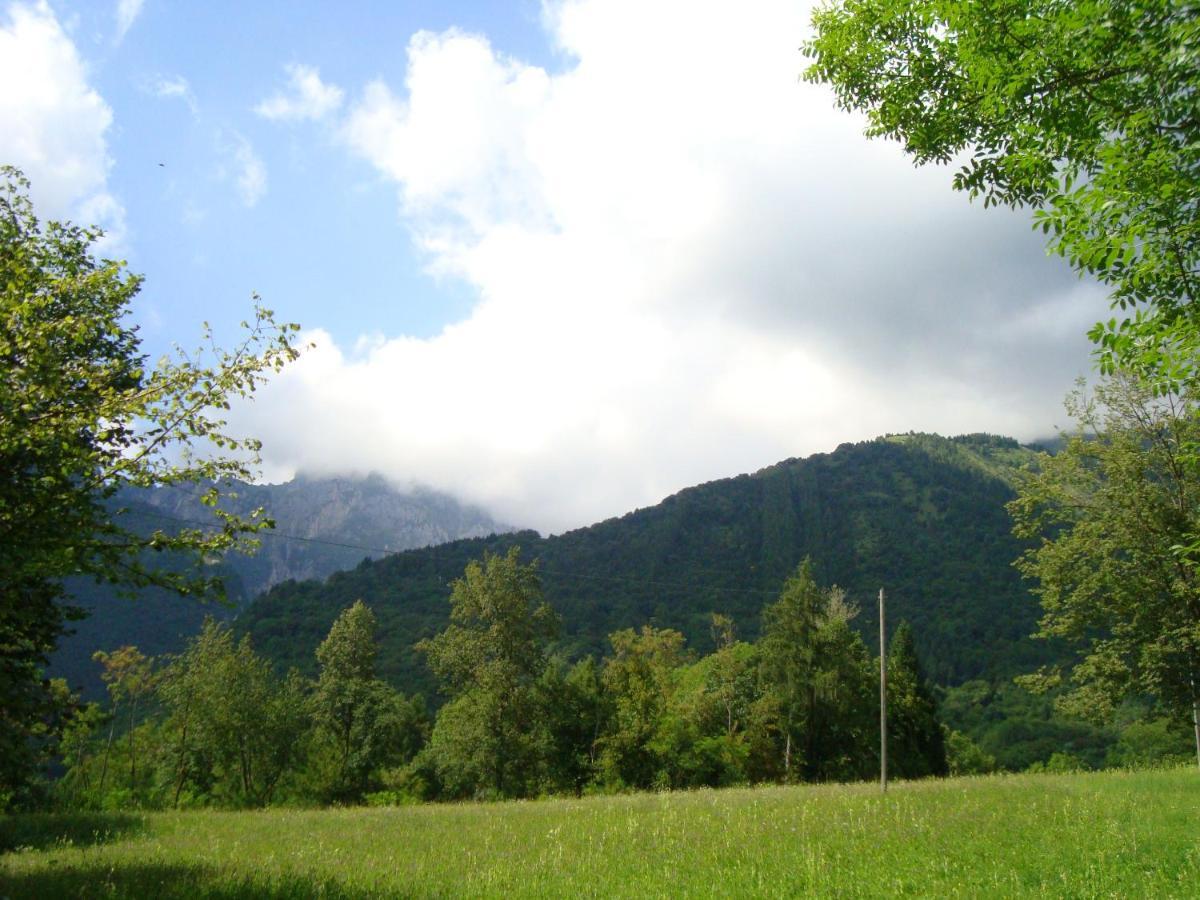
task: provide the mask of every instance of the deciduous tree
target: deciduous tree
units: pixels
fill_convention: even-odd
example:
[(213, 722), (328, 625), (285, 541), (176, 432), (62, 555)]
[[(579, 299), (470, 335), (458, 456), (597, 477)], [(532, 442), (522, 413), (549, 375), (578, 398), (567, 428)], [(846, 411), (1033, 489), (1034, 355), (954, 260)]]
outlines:
[(1060, 704), (1070, 711), (1095, 719), (1107, 720), (1124, 697), (1152, 696), (1178, 719), (1192, 716), (1200, 758), (1200, 576), (1184, 551), (1185, 544), (1200, 528), (1200, 472), (1192, 448), (1200, 438), (1196, 406), (1188, 395), (1162, 394), (1135, 378), (1116, 377), (1103, 381), (1091, 395), (1078, 390), (1067, 404), (1079, 425), (1058, 454), (1044, 457), (1021, 486), (1018, 498), (1009, 505), (1018, 535), (1037, 542), (1018, 562), (1019, 570), (1033, 581), (1044, 611), (1039, 634), (1065, 640), (1079, 651), (1074, 665), (1044, 671), (1026, 683), (1041, 688), (1065, 685)]
[(321, 799), (346, 803), (359, 802), (373, 786), (380, 768), (409, 762), (423, 743), (426, 729), (423, 706), (407, 698), (376, 677), (374, 662), (377, 650), (375, 615), (360, 599), (338, 617), (317, 652), (320, 671), (312, 701), (313, 720), (320, 742), (329, 744), (332, 766), (322, 779)]
[(49, 698), (40, 670), (68, 618), (77, 615), (64, 588), (64, 578), (81, 575), (131, 588), (154, 584), (185, 594), (220, 592), (220, 583), (203, 568), (155, 567), (146, 551), (179, 551), (199, 557), (241, 545), (265, 520), (223, 514), (215, 486), (204, 497), (217, 514), (211, 527), (184, 527), (145, 534), (131, 529), (110, 502), (119, 489), (249, 477), (257, 459), (258, 442), (229, 433), (223, 416), (233, 399), (250, 396), (265, 377), (295, 357), (293, 325), (276, 325), (270, 312), (258, 306), (241, 342), (231, 351), (220, 350), (206, 332), (205, 347), (148, 365), (127, 312), (142, 282), (119, 262), (95, 259), (94, 245), (101, 232), (56, 222), (39, 224), (28, 198), (28, 182), (13, 168), (0, 169), (0, 473), (0, 673), (0, 797), (31, 775), (24, 746), (42, 720)]
[(277, 678), (268, 663), (253, 652), (248, 636), (237, 642), (228, 626), (209, 618), (198, 635), (164, 672), (159, 694), (169, 717), (165, 726), (173, 741), (168, 751), (173, 771), (173, 803), (178, 804), (186, 786), (198, 797), (237, 806), (261, 806), (270, 802), (281, 778), (296, 761), (302, 738), (310, 727), (304, 681), (294, 672), (284, 679)]
[(1050, 235), (1050, 248), (1111, 288), (1112, 304), (1125, 312), (1093, 328), (1105, 371), (1135, 368), (1167, 389), (1196, 377), (1200, 346), (1200, 312), (1196, 306), (1200, 255), (1200, 120), (1194, 102), (1200, 83), (1200, 10), (1190, 0), (1086, 0), (833, 0), (814, 12), (815, 36), (803, 48), (813, 60), (806, 77), (831, 85), (841, 107), (866, 112), (868, 135), (898, 140), (918, 163), (960, 163), (952, 184), (986, 202), (1033, 207), (1035, 224)]
[(609, 635), (613, 653), (604, 661), (602, 683), (612, 709), (608, 728), (601, 740), (600, 766), (602, 778), (612, 787), (650, 788), (660, 777), (664, 763), (661, 744), (656, 740), (668, 715), (673, 691), (672, 673), (685, 660), (683, 635), (676, 631), (643, 626), (641, 630), (625, 629)]
[(450, 623), (444, 631), (419, 645), (451, 699), (438, 714), (429, 746), (451, 795), (489, 794), (495, 796), (525, 796), (536, 788), (546, 740), (537, 686), (546, 666), (546, 644), (557, 632), (558, 618), (544, 601), (535, 565), (521, 564), (518, 547), (512, 547), (505, 556), (486, 554), (482, 561), (472, 561), (452, 586)]
[(133, 646), (123, 646), (111, 652), (97, 651), (92, 658), (102, 666), (102, 679), (105, 683), (112, 703), (112, 717), (97, 791), (102, 797), (108, 772), (108, 765), (119, 717), (123, 705), (126, 719), (125, 724), (130, 769), (129, 776), (129, 789), (135, 790), (137, 778), (137, 759), (135, 743), (138, 708), (142, 701), (154, 691), (154, 662)]

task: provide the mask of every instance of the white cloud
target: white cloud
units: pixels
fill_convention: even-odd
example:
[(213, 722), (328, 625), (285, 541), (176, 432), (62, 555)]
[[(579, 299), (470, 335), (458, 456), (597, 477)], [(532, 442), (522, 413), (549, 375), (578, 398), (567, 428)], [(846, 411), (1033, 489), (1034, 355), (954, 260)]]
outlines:
[[(539, 184), (539, 170), (529, 141), (548, 100), (551, 81), (543, 70), (498, 58), (484, 39), (452, 31), (439, 35), (422, 32), (413, 37), (408, 48), (407, 101), (399, 100), (381, 80), (371, 83), (349, 117), (344, 133), (349, 143), (379, 169), (402, 186), (410, 214), (437, 218), (449, 212), (477, 238), (492, 227), (514, 222), (529, 225), (544, 224), (549, 211)], [(437, 229), (425, 227), (430, 239)]]
[(233, 172), (229, 173), (233, 180), (239, 197), (245, 207), (254, 208), (267, 191), (267, 169), (249, 141), (242, 135), (235, 133), (226, 142), (226, 152), (233, 166)]
[(298, 64), (289, 64), (284, 67), (288, 77), (287, 92), (275, 94), (258, 104), (254, 109), (258, 115), (269, 120), (286, 121), (318, 120), (324, 118), (337, 110), (343, 102), (343, 92), (339, 87), (322, 82), (318, 70), (314, 67)]
[(152, 81), (149, 88), (154, 95), (160, 98), (177, 98), (186, 99), (192, 97), (190, 85), (187, 80), (181, 76), (160, 76)]
[[(215, 176), (218, 181), (233, 185), (239, 200), (247, 208), (254, 208), (266, 194), (268, 186), (267, 167), (249, 140), (241, 133), (203, 111), (187, 79), (179, 75), (169, 76), (159, 75), (141, 81), (138, 86), (143, 93), (159, 99), (181, 101), (186, 105), (199, 132), (205, 134), (210, 141), (216, 160)], [(208, 217), (201, 194), (191, 194), (184, 199), (179, 219), (186, 225), (196, 226)]]
[(178, 100), (186, 105), (194, 120), (199, 121), (201, 117), (199, 105), (189, 82), (186, 78), (180, 75), (167, 76), (163, 74), (139, 79), (136, 86), (143, 93), (160, 100)]
[(994, 431), (1028, 437), (1048, 433), (1072, 378), (1087, 367), (1086, 325), (1104, 311), (1098, 288), (1076, 282), (1060, 262), (1046, 259), (1025, 218), (975, 207), (951, 191), (946, 170), (914, 171), (895, 146), (862, 139), (860, 122), (835, 110), (825, 90), (799, 82), (808, 10), (782, 0), (738, 6), (711, 3), (580, 0), (550, 6), (546, 21), (571, 67), (556, 75), (498, 54), (483, 37), (453, 31), (412, 37), (405, 85), (367, 84), (341, 123), (344, 141), (398, 189), (402, 217), (434, 269), (473, 285), (480, 299), (469, 317), (427, 341), (405, 337), (370, 341), (348, 354), (317, 330), (317, 349), (268, 387), (252, 425), (266, 440), (271, 471), (373, 469), (465, 493), (513, 521), (555, 531), (646, 504), (684, 486), (891, 431)]
[(144, 0), (118, 0), (115, 13), (116, 21), (115, 43), (120, 43), (124, 38), (140, 14), (144, 5)]
[(110, 161), (105, 137), (113, 118), (111, 108), (89, 83), (87, 70), (76, 48), (49, 7), (43, 2), (34, 4), (10, 4), (0, 28), (0, 161), (20, 167), (31, 180), (33, 197), (42, 218), (72, 219), (83, 223), (100, 225), (108, 231), (107, 244), (110, 249), (120, 245), (125, 226), (125, 214), (121, 203), (110, 192), (107, 182)]

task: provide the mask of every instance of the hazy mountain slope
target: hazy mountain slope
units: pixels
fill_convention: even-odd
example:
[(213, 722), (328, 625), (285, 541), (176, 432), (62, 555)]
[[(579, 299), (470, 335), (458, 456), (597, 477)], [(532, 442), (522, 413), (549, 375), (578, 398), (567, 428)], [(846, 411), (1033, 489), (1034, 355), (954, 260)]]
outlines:
[(569, 652), (602, 651), (610, 631), (649, 622), (682, 630), (694, 646), (707, 648), (709, 613), (731, 613), (745, 637), (756, 636), (762, 606), (773, 599), (785, 577), (805, 555), (811, 556), (822, 581), (841, 584), (864, 609), (859, 625), (869, 637), (873, 629), (875, 598), (880, 585), (888, 590), (890, 622), (908, 619), (915, 627), (919, 649), (933, 678), (952, 685), (974, 676), (1023, 671), (1050, 650), (1026, 639), (1036, 620), (1036, 605), (1010, 564), (1020, 551), (1004, 509), (1016, 471), (1034, 455), (1009, 439), (973, 436), (950, 440), (925, 434), (881, 438), (684, 490), (653, 507), (548, 539), (529, 532), (459, 542), (397, 555), (334, 575), (327, 582), (281, 583), (247, 607), (238, 624), (277, 662), (311, 670), (313, 650), (339, 611), (360, 597), (375, 608), (384, 644), (379, 661), (385, 674), (404, 689), (430, 690), (430, 679), (412, 644), (445, 626), (449, 582), (486, 549), (499, 553), (515, 542), (541, 562), (546, 596), (564, 617), (563, 647)]
[[(112, 588), (79, 580), (70, 585), (78, 604), (92, 612), (88, 618), (73, 625), (75, 633), (63, 639), (52, 661), (51, 674), (64, 676), (93, 696), (98, 688), (98, 668), (91, 661), (92, 652), (131, 643), (152, 655), (178, 650), (186, 638), (197, 632), (205, 615), (230, 618), (251, 596), (280, 581), (298, 578), (323, 578), (340, 569), (354, 566), (368, 556), (509, 530), (478, 508), (461, 504), (451, 497), (427, 489), (399, 490), (378, 475), (364, 478), (299, 478), (281, 485), (235, 485), (236, 497), (222, 505), (241, 514), (262, 506), (276, 522), (275, 530), (263, 533), (259, 552), (253, 556), (229, 555), (219, 569), (225, 573), (230, 604), (225, 606), (182, 599), (161, 591), (145, 590), (132, 600), (118, 596)], [(117, 501), (129, 510), (129, 526), (138, 530), (169, 529), (181, 522), (208, 522), (212, 517), (199, 501), (200, 489), (163, 488), (123, 493)], [(165, 558), (163, 565), (183, 564)]]

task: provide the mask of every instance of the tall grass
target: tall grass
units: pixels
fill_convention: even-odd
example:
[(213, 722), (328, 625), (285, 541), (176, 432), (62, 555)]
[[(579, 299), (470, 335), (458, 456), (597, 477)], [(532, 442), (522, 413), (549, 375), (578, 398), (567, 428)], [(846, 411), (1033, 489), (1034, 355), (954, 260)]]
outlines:
[(81, 827), (73, 818), (15, 817), (1, 821), (0, 896), (15, 897), (603, 896), (1048, 897), (1193, 897), (1200, 894), (1200, 776), (1193, 769), (1154, 772), (993, 777), (896, 784), (885, 797), (869, 785), (768, 788), (511, 803), (308, 811), (158, 813), (129, 817), (109, 828), (94, 820)]

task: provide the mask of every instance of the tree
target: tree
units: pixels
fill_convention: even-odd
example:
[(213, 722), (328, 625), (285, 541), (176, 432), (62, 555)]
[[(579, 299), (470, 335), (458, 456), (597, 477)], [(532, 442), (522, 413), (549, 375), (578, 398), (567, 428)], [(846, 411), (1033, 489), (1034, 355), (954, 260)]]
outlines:
[(778, 709), (778, 776), (785, 780), (846, 780), (866, 776), (877, 759), (874, 749), (879, 733), (873, 715), (871, 658), (864, 644), (850, 624), (859, 611), (839, 587), (821, 588), (814, 579), (811, 561), (806, 558), (786, 581), (778, 600), (763, 610), (763, 632), (759, 644), (761, 691)]
[(813, 61), (805, 77), (832, 85), (839, 106), (867, 113), (867, 134), (899, 140), (917, 164), (964, 162), (954, 177), (954, 187), (992, 203), (1033, 207), (1035, 224), (1051, 236), (1050, 248), (1111, 288), (1113, 306), (1126, 311), (1091, 330), (1105, 372), (1129, 368), (1153, 379), (1161, 389), (1177, 388), (1200, 373), (1200, 311), (1196, 307), (1200, 254), (1200, 118), (1195, 111), (1195, 94), (1200, 85), (1200, 9), (1186, 0), (1090, 0), (1078, 3), (1052, 0), (835, 0), (813, 13), (816, 36), (803, 46)]
[(762, 693), (774, 697), (779, 713), (779, 775), (785, 780), (849, 779), (866, 775), (873, 757), (871, 734), (872, 722), (870, 657), (862, 640), (849, 624), (858, 611), (839, 588), (822, 589), (813, 578), (811, 560), (805, 559), (785, 583), (778, 600), (763, 610), (763, 633), (759, 643)]
[[(675, 788), (730, 786), (764, 778), (759, 762), (764, 744), (774, 745), (775, 708), (762, 706), (759, 695), (757, 648), (736, 638), (732, 620), (721, 614), (711, 615), (713, 638), (717, 646), (714, 652), (694, 662), (680, 665), (670, 674), (668, 700), (652, 744), (660, 757), (661, 784)], [(766, 756), (775, 757), (773, 745)]]
[(111, 652), (97, 651), (92, 658), (103, 667), (102, 679), (106, 684), (112, 703), (112, 715), (97, 792), (103, 796), (108, 767), (121, 705), (126, 705), (127, 720), (126, 724), (130, 770), (129, 787), (131, 791), (136, 789), (137, 773), (135, 739), (138, 707), (141, 701), (153, 692), (155, 685), (152, 659), (145, 657), (136, 647), (127, 645)]
[(748, 706), (752, 699), (748, 685), (751, 680), (749, 667), (743, 654), (739, 654), (734, 621), (726, 615), (713, 613), (711, 631), (716, 648), (713, 655), (712, 670), (708, 685), (709, 691), (717, 701), (723, 714), (725, 735), (731, 740), (737, 732), (739, 724), (744, 725)]
[(808, 779), (823, 781), (845, 781), (870, 777), (878, 771), (878, 667), (851, 621), (858, 613), (857, 607), (847, 602), (839, 588), (829, 588), (827, 605), (816, 635), (816, 668), (811, 711), (807, 718), (808, 727), (805, 736), (806, 758), (802, 769)]
[(601, 739), (600, 768), (601, 776), (610, 787), (651, 788), (667, 777), (664, 771), (667, 762), (662, 734), (664, 723), (668, 716), (674, 687), (672, 678), (675, 671), (685, 660), (683, 635), (676, 631), (643, 626), (641, 630), (625, 629), (609, 635), (613, 653), (605, 660), (602, 672), (602, 683), (611, 707), (610, 725)]
[(889, 749), (889, 769), (898, 778), (916, 778), (947, 775), (949, 771), (943, 726), (939, 720), (937, 703), (917, 657), (912, 627), (902, 621), (889, 642), (887, 673)]
[[(714, 613), (711, 617), (711, 634), (717, 648), (690, 668), (703, 678), (698, 690), (678, 691), (685, 699), (681, 712), (694, 731), (694, 745), (688, 755), (691, 771), (686, 773), (688, 784), (719, 786), (744, 783), (754, 777), (753, 751), (764, 741), (769, 742), (771, 735), (763, 733), (763, 717), (760, 713), (757, 673), (759, 666), (756, 648), (736, 639), (736, 628), (730, 616)], [(685, 669), (684, 681), (690, 672)]]
[(568, 668), (562, 658), (551, 659), (539, 684), (548, 737), (546, 786), (553, 792), (572, 792), (578, 797), (598, 773), (600, 740), (610, 715), (608, 699), (604, 694), (600, 670), (593, 657), (588, 656)]
[[(142, 282), (119, 262), (95, 259), (92, 249), (101, 232), (64, 223), (39, 224), (27, 195), (29, 184), (17, 170), (4, 167), (0, 189), (0, 472), (0, 682), (0, 795), (31, 775), (23, 748), (43, 717), (49, 694), (40, 671), (66, 621), (80, 614), (69, 603), (63, 579), (81, 574), (130, 589), (155, 584), (183, 594), (219, 593), (222, 585), (202, 568), (155, 567), (151, 551), (180, 551), (196, 559), (248, 544), (247, 538), (267, 521), (230, 515), (220, 510), (218, 481), (226, 477), (248, 478), (257, 462), (258, 442), (228, 433), (223, 415), (234, 399), (251, 396), (264, 377), (296, 357), (293, 325), (276, 325), (270, 311), (258, 306), (241, 343), (229, 352), (219, 349), (206, 329), (203, 348), (148, 366), (126, 314)], [(204, 499), (216, 514), (212, 525), (140, 533), (130, 527), (110, 501), (121, 488), (200, 482), (211, 484)]]
[(331, 747), (332, 764), (320, 789), (321, 799), (347, 803), (360, 801), (374, 785), (373, 780), (381, 766), (406, 764), (416, 753), (424, 739), (425, 717), (422, 708), (376, 677), (374, 664), (377, 650), (375, 635), (376, 619), (371, 610), (360, 600), (340, 614), (316, 652), (320, 671), (312, 701), (313, 721), (321, 738)]
[(1160, 394), (1138, 379), (1115, 377), (1103, 381), (1090, 396), (1078, 390), (1067, 403), (1079, 425), (1058, 455), (1043, 456), (1010, 505), (1016, 535), (1037, 542), (1018, 561), (1018, 569), (1033, 581), (1044, 611), (1039, 636), (1066, 639), (1079, 653), (1069, 670), (1049, 669), (1024, 682), (1033, 688), (1065, 687), (1058, 703), (1066, 710), (1097, 721), (1109, 719), (1122, 699), (1151, 696), (1178, 721), (1191, 714), (1200, 761), (1200, 574), (1179, 549), (1200, 527), (1200, 474), (1192, 448), (1200, 438), (1196, 404), (1188, 395)]
[(808, 722), (816, 703), (816, 635), (827, 599), (813, 578), (811, 560), (806, 558), (786, 581), (778, 599), (763, 610), (763, 627), (760, 649), (763, 681), (778, 699), (781, 716), (782, 768), (784, 781), (794, 778), (793, 761), (804, 762), (800, 739), (809, 731)]
[(62, 778), (56, 786), (56, 792), (69, 808), (91, 806), (98, 797), (94, 796), (90, 770), (94, 749), (94, 739), (106, 718), (112, 718), (111, 714), (106, 714), (98, 703), (88, 703), (77, 707), (76, 713), (65, 723), (58, 751), (64, 771)]
[(960, 776), (989, 774), (996, 771), (997, 765), (996, 759), (981, 748), (968, 736), (955, 730), (945, 729), (944, 740), (948, 775)]
[(310, 726), (303, 680), (294, 671), (281, 681), (275, 676), (269, 663), (254, 653), (248, 636), (236, 642), (229, 626), (208, 618), (197, 637), (164, 671), (158, 694), (168, 715), (165, 728), (172, 737), (169, 753), (172, 783), (172, 803), (179, 806), (185, 788), (190, 786), (195, 798), (238, 806), (261, 806), (270, 802), (281, 779), (297, 760), (301, 739)]
[(1110, 748), (1105, 763), (1110, 766), (1129, 768), (1145, 768), (1185, 764), (1189, 761), (1192, 739), (1185, 729), (1181, 729), (1179, 721), (1160, 718), (1133, 722), (1123, 729), (1115, 745)]
[(431, 737), (430, 750), (437, 762), (438, 772), (451, 795), (525, 796), (533, 792), (545, 757), (541, 747), (546, 743), (537, 687), (546, 667), (546, 644), (557, 634), (558, 618), (544, 601), (535, 565), (522, 565), (519, 548), (514, 546), (503, 557), (486, 553), (482, 561), (472, 561), (452, 586), (450, 623), (442, 633), (417, 645), (451, 699), (439, 712)]

